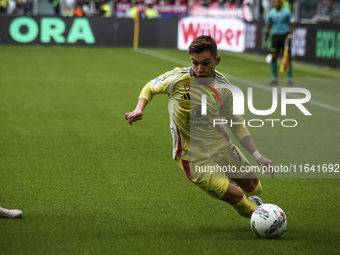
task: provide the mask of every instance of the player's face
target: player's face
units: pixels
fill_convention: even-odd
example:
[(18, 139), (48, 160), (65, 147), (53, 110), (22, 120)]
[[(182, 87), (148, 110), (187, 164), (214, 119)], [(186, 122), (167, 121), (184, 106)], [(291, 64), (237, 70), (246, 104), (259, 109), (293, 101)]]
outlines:
[(278, 10), (280, 10), (282, 6), (282, 4), (281, 0), (273, 0), (273, 6)]
[(191, 59), (192, 67), (193, 67), (196, 78), (214, 78), (215, 66), (219, 64), (221, 58), (222, 57), (218, 56), (214, 58), (209, 50), (203, 52), (198, 54), (196, 53), (192, 53), (191, 55)]

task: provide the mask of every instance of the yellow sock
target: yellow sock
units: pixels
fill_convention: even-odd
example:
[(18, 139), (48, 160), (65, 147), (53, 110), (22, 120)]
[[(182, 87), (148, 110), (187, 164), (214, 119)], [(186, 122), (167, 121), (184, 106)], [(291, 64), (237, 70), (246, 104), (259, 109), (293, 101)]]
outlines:
[(248, 192), (243, 191), (247, 197), (252, 196), (256, 196), (260, 194), (261, 194), (262, 190), (262, 186), (260, 180), (258, 180), (258, 183), (255, 189), (252, 191), (248, 193)]
[(234, 205), (232, 205), (233, 207), (237, 212), (239, 214), (244, 217), (249, 218), (251, 217), (252, 212), (256, 210), (257, 206), (254, 202), (249, 200), (246, 196), (244, 193), (243, 198), (238, 204)]

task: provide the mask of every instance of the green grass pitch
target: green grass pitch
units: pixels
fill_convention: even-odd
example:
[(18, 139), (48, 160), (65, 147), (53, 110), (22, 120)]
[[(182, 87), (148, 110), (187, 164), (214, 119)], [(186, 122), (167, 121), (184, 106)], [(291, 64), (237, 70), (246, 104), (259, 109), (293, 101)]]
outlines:
[[(231, 206), (210, 197), (189, 182), (172, 159), (172, 146), (167, 109), (167, 97), (163, 95), (155, 97), (146, 110), (144, 119), (131, 127), (124, 119), (124, 113), (134, 109), (140, 91), (146, 82), (171, 68), (190, 65), (188, 53), (170, 49), (141, 49), (137, 51), (126, 48), (48, 47), (0, 46), (0, 206), (21, 209), (25, 213), (21, 220), (0, 219), (0, 254), (287, 254), (339, 254), (340, 217), (339, 194), (340, 181), (339, 174), (328, 178), (311, 178), (308, 174), (301, 178), (262, 178), (263, 189), (261, 197), (265, 202), (278, 204), (286, 213), (288, 220), (288, 230), (279, 240), (260, 240), (250, 230), (249, 220), (238, 216)], [(298, 119), (299, 123), (295, 128), (272, 127), (249, 128), (260, 151), (277, 165), (300, 164), (338, 164), (340, 156), (339, 134), (340, 122), (339, 118), (340, 72), (336, 69), (294, 62), (294, 74), (296, 86), (302, 85), (311, 91), (313, 103), (305, 104), (313, 116), (305, 117), (295, 106), (288, 107), (288, 116), (282, 117), (276, 111), (272, 118)], [(270, 78), (270, 69), (262, 56), (221, 52), (222, 61), (217, 70), (235, 77), (241, 77), (259, 83), (265, 78)], [(263, 87), (254, 89), (254, 105), (265, 108), (271, 100), (271, 93)], [(245, 119), (255, 118), (247, 112)], [(244, 91), (247, 85), (239, 85)], [(254, 160), (246, 154), (254, 165)]]

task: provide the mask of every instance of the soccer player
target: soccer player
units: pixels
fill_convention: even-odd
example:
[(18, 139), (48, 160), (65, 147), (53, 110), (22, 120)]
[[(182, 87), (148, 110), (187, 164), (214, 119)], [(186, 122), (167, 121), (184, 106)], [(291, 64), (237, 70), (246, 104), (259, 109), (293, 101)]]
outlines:
[[(270, 50), (271, 54), (271, 61), (270, 63), (272, 74), (273, 79), (270, 83), (270, 85), (278, 85), (277, 62), (276, 64), (279, 53), (284, 49), (285, 44), (288, 44), (289, 48), (289, 55), (291, 51), (291, 37), (294, 29), (294, 25), (291, 21), (291, 14), (289, 9), (283, 7), (282, 0), (273, 0), (273, 8), (269, 12), (266, 19), (265, 39), (264, 43), (264, 47), (267, 48), (268, 46), (268, 39), (270, 31), (272, 35), (271, 40), (271, 46)], [(289, 70), (287, 73), (288, 85), (293, 85), (292, 78), (292, 69), (291, 58), (289, 57)]]
[[(167, 94), (169, 99), (168, 109), (170, 116), (170, 127), (173, 139), (173, 156), (188, 178), (196, 185), (213, 197), (229, 203), (239, 214), (245, 217), (250, 217), (252, 212), (263, 202), (256, 195), (260, 194), (262, 190), (261, 182), (252, 171), (242, 172), (241, 169), (250, 165), (240, 150), (234, 145), (229, 136), (225, 125), (213, 125), (213, 121), (223, 117), (235, 123), (242, 123), (242, 117), (233, 115), (233, 97), (229, 89), (216, 87), (217, 84), (230, 84), (223, 74), (215, 70), (215, 66), (220, 63), (222, 57), (217, 55), (217, 48), (215, 40), (209, 36), (200, 36), (192, 41), (188, 51), (190, 55), (192, 67), (176, 68), (159, 76), (147, 83), (141, 91), (137, 105), (134, 111), (124, 114), (130, 125), (142, 119), (145, 108), (155, 94)], [(247, 129), (243, 124), (230, 126), (233, 133), (245, 149), (255, 157), (260, 165), (267, 167), (272, 167), (272, 162), (259, 153)], [(206, 115), (201, 110), (201, 97), (204, 93), (206, 96)], [(232, 168), (236, 168), (236, 173), (232, 171), (213, 171)]]
[(18, 209), (11, 210), (0, 207), (0, 218), (21, 218), (23, 213), (22, 212), (21, 210), (16, 210)]

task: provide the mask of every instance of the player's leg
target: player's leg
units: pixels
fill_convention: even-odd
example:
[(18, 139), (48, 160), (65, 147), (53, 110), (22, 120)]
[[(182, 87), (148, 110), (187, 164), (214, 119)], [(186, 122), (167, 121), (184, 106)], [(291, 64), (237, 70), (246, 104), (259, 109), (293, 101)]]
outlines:
[(180, 159), (176, 158), (176, 160), (179, 165), (184, 171), (186, 175), (193, 183), (204, 191), (209, 195), (213, 197), (229, 203), (241, 216), (249, 218), (254, 210), (256, 210), (257, 206), (255, 202), (248, 199), (241, 189), (234, 184), (230, 182), (227, 176), (223, 173), (217, 173), (211, 174), (207, 172), (198, 172), (192, 173), (191, 169), (197, 169), (196, 166), (211, 166), (218, 162), (218, 158), (224, 158), (226, 153), (224, 150), (220, 155), (215, 155), (208, 159), (200, 161), (192, 162), (185, 161)]
[(277, 61), (279, 50), (278, 52), (279, 42), (279, 36), (274, 34), (273, 36), (272, 34), (272, 42), (270, 50), (272, 56), (270, 64), (272, 75), (272, 82), (271, 80), (270, 85), (277, 85), (278, 83), (278, 78), (277, 65)]
[(228, 203), (235, 209), (237, 213), (244, 217), (249, 218), (253, 212), (259, 206), (255, 202), (248, 198), (239, 187), (234, 184), (225, 176), (223, 179), (222, 177), (216, 178), (193, 178), (192, 182), (203, 190), (209, 195), (215, 198), (219, 199)]
[(292, 62), (290, 58), (289, 65), (289, 72), (288, 70), (287, 75), (288, 85), (292, 86), (293, 85), (292, 76)]
[(0, 218), (21, 218), (23, 213), (22, 212), (21, 210), (16, 210), (18, 209), (11, 210), (0, 207)]
[(230, 182), (228, 186), (227, 190), (225, 194), (221, 199), (221, 200), (226, 202), (230, 204), (236, 211), (239, 214), (244, 217), (249, 218), (250, 218), (252, 213), (255, 211), (258, 206), (255, 202), (247, 198), (247, 196), (243, 193), (241, 189), (232, 183)]
[(291, 40), (289, 43), (289, 69), (287, 73), (287, 81), (288, 85), (292, 86), (293, 84), (292, 78), (292, 74), (293, 70), (292, 69), (293, 67), (292, 66), (291, 51)]
[[(221, 199), (222, 200), (231, 204), (236, 211), (243, 217), (250, 217), (253, 211), (257, 209), (258, 204), (252, 200), (247, 197), (258, 195), (262, 192), (262, 187), (260, 182), (255, 173), (250, 172), (250, 168), (245, 168), (245, 166), (250, 166), (246, 158), (242, 152), (235, 145), (231, 144), (230, 146), (226, 148), (218, 155), (217, 162), (223, 166), (233, 166), (236, 173), (232, 171), (228, 173), (229, 179), (235, 183), (230, 182), (227, 188), (225, 193)], [(247, 171), (241, 171), (245, 169)]]
[[(262, 202), (259, 198), (255, 197), (262, 192), (262, 188), (261, 183), (256, 174), (256, 173), (250, 171), (251, 169), (250, 165), (247, 159), (244, 155), (238, 148), (236, 145), (232, 145), (223, 152), (223, 159), (221, 159), (221, 164), (226, 165), (231, 165), (235, 167), (239, 171), (235, 174), (236, 173), (229, 173), (230, 180), (232, 180), (236, 185), (230, 183), (227, 191), (223, 199), (225, 201), (230, 202), (236, 211), (242, 216), (247, 217), (256, 209), (259, 204), (258, 201)], [(240, 199), (237, 204), (232, 204), (238, 201), (232, 201), (229, 199), (234, 197)], [(246, 169), (246, 172), (242, 171)]]
[(224, 196), (228, 188), (229, 180), (225, 174), (220, 172), (210, 172), (205, 170), (205, 166), (211, 166), (215, 165), (214, 156), (211, 157), (204, 160), (194, 161), (189, 162), (178, 158), (176, 158), (176, 161), (180, 167), (185, 173), (188, 179), (193, 183), (204, 191), (209, 195), (215, 198), (220, 199)]
[(257, 177), (255, 173), (252, 172), (242, 178), (233, 178), (232, 181), (234, 182), (243, 190), (244, 194), (248, 197), (253, 196), (257, 196), (261, 194), (262, 192), (262, 186), (260, 181)]
[(221, 165), (229, 165), (233, 166), (238, 171), (235, 173), (228, 173), (228, 177), (242, 189), (244, 194), (248, 197), (258, 195), (262, 192), (262, 188), (261, 183), (256, 174), (251, 171), (251, 166), (244, 154), (242, 152), (236, 145), (231, 145), (224, 151), (223, 160), (221, 160)]

